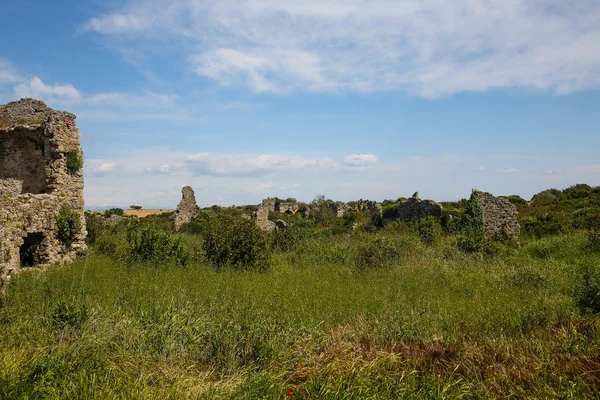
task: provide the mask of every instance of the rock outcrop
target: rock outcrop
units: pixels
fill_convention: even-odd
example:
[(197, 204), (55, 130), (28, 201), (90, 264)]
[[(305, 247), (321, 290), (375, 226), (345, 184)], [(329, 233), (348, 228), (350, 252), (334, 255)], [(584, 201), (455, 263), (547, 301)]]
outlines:
[[(80, 144), (79, 130), (75, 125), (75, 115), (67, 112), (51, 110), (42, 100), (23, 99), (0, 106), (0, 278), (7, 279), (22, 267), (74, 260), (77, 252), (86, 250), (85, 239), (87, 233), (85, 229), (83, 188), (83, 156)], [(61, 208), (66, 208), (78, 217), (82, 229), (65, 243), (58, 238), (56, 220)]]
[(425, 217), (432, 216), (439, 218), (442, 216), (442, 206), (434, 201), (430, 200), (421, 200), (416, 191), (411, 198), (403, 202), (397, 206), (393, 215), (393, 219), (397, 219), (408, 222), (416, 222)]
[(197, 216), (198, 209), (193, 189), (189, 186), (182, 187), (182, 199), (179, 204), (173, 216), (174, 220), (174, 226), (176, 231), (179, 231), (184, 224), (191, 222), (193, 218)]

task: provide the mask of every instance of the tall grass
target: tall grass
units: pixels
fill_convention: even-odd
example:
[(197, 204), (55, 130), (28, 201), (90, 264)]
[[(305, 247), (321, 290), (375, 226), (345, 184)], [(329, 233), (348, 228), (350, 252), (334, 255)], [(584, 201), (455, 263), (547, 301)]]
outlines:
[[(592, 398), (600, 394), (600, 317), (585, 313), (577, 306), (577, 290), (582, 281), (582, 271), (600, 267), (600, 253), (590, 252), (585, 233), (527, 241), (520, 248), (503, 247), (492, 255), (458, 251), (454, 237), (444, 237), (431, 244), (423, 244), (417, 233), (389, 227), (374, 235), (360, 232), (337, 235), (315, 233), (301, 238), (292, 248), (276, 246), (272, 256), (272, 269), (266, 273), (211, 268), (198, 252), (184, 267), (153, 260), (144, 263), (105, 255), (96, 250), (72, 264), (21, 273), (10, 284), (0, 306), (0, 398), (151, 398), (248, 399), (271, 398), (325, 399), (406, 398)], [(191, 253), (202, 248), (200, 236), (183, 235), (180, 242)], [(374, 251), (383, 242), (385, 251)]]

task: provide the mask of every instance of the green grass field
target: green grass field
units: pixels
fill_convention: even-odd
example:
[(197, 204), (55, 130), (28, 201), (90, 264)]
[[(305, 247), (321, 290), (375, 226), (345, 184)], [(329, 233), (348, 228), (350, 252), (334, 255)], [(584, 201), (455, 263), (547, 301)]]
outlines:
[[(581, 306), (582, 287), (592, 296), (600, 267), (600, 252), (590, 250), (585, 232), (523, 240), (520, 247), (499, 246), (493, 254), (459, 252), (453, 236), (445, 236), (432, 245), (424, 245), (414, 233), (386, 228), (377, 233), (356, 232), (305, 237), (294, 251), (272, 253), (272, 268), (264, 273), (227, 269), (216, 270), (202, 261), (192, 261), (184, 267), (156, 262), (134, 263), (106, 255), (94, 248), (73, 264), (23, 272), (12, 280), (0, 304), (0, 398), (264, 399), (535, 398), (597, 398), (600, 394), (600, 317)], [(396, 246), (395, 256), (376, 268), (364, 268), (364, 262), (380, 262), (376, 255), (366, 261), (357, 249), (373, 240), (386, 240)], [(198, 248), (202, 236), (182, 235), (182, 241), (189, 249)]]

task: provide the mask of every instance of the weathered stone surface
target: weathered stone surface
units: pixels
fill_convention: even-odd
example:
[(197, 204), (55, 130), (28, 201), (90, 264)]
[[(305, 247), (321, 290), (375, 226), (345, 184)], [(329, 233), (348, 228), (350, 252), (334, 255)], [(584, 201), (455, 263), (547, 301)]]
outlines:
[(268, 198), (263, 200), (261, 204), (259, 204), (256, 213), (256, 224), (263, 230), (269, 231), (275, 228), (275, 223), (269, 220), (269, 212), (275, 211), (276, 199), (272, 198)]
[(430, 200), (421, 200), (418, 196), (418, 192), (415, 192), (412, 197), (397, 206), (393, 218), (409, 222), (416, 222), (425, 217), (432, 216), (438, 218), (442, 216), (442, 206), (434, 201)]
[(299, 211), (299, 204), (295, 202), (281, 202), (283, 203), (279, 203), (277, 211), (288, 214), (294, 214)]
[(518, 214), (516, 206), (504, 197), (496, 197), (487, 192), (478, 192), (483, 215), (484, 229), (486, 235), (490, 237), (506, 237), (514, 241), (518, 241), (520, 236), (520, 225), (518, 221)]
[(381, 215), (382, 213), (382, 206), (378, 202), (369, 200), (363, 200), (361, 199), (356, 202), (356, 210), (364, 212), (368, 214), (376, 214)]
[[(46, 264), (73, 260), (77, 251), (86, 250), (85, 239), (87, 234), (85, 227), (83, 191), (83, 171), (67, 168), (67, 155), (76, 155), (81, 158), (79, 131), (75, 124), (75, 116), (70, 113), (52, 110), (39, 100), (25, 99), (0, 106), (0, 278), (6, 279), (19, 270), (24, 260), (32, 264)], [(61, 243), (56, 235), (56, 218), (63, 205), (78, 213), (82, 228), (70, 246)]]
[(118, 224), (122, 221), (127, 219), (127, 217), (117, 215), (113, 214), (108, 217), (103, 219), (103, 221), (105, 224), (113, 226)]
[(337, 217), (342, 217), (346, 212), (351, 211), (352, 208), (347, 204), (343, 202), (339, 201), (338, 201), (334, 203), (333, 202), (328, 204), (330, 210), (334, 212), (335, 213)]
[(191, 222), (193, 218), (197, 216), (198, 210), (194, 192), (190, 186), (186, 186), (182, 188), (182, 199), (177, 208), (173, 216), (174, 220), (175, 230), (179, 231), (184, 224)]

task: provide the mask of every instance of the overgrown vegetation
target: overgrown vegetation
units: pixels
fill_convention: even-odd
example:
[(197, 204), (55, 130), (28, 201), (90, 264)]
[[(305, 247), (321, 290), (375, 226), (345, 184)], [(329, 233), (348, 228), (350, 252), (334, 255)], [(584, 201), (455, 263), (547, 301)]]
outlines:
[(270, 267), (270, 257), (265, 234), (256, 225), (253, 221), (245, 219), (222, 216), (210, 219), (206, 227), (203, 237), (203, 248), (208, 262), (218, 268), (230, 267), (237, 270), (244, 270), (267, 271)]
[(89, 253), (72, 264), (38, 273), (21, 273), (12, 280), (0, 305), (0, 398), (163, 398), (238, 399), (278, 398), (323, 399), (406, 398), (594, 398), (600, 397), (600, 253), (594, 246), (599, 192), (579, 185), (575, 190), (552, 192), (553, 200), (518, 202), (522, 223), (550, 216), (561, 225), (561, 232), (525, 231), (519, 245), (476, 237), (480, 227), (476, 197), (443, 206), (448, 220), (425, 219), (413, 224), (390, 220), (381, 228), (373, 227), (365, 213), (353, 213), (331, 220), (293, 215), (277, 215), (288, 223), (290, 229), (263, 233), (241, 215), (249, 215), (252, 209), (211, 207), (203, 210), (185, 233), (173, 233), (168, 215), (145, 219), (128, 218), (114, 225), (103, 223), (103, 216), (88, 217), (87, 227), (95, 232)]
[(66, 206), (62, 206), (56, 218), (56, 233), (57, 237), (65, 246), (70, 247), (76, 238), (76, 237), (81, 231), (82, 227), (80, 215), (75, 211)]
[(74, 152), (69, 152), (65, 153), (65, 161), (67, 168), (71, 174), (77, 173), (79, 171), (83, 168), (83, 159), (80, 153), (78, 152), (72, 151)]

